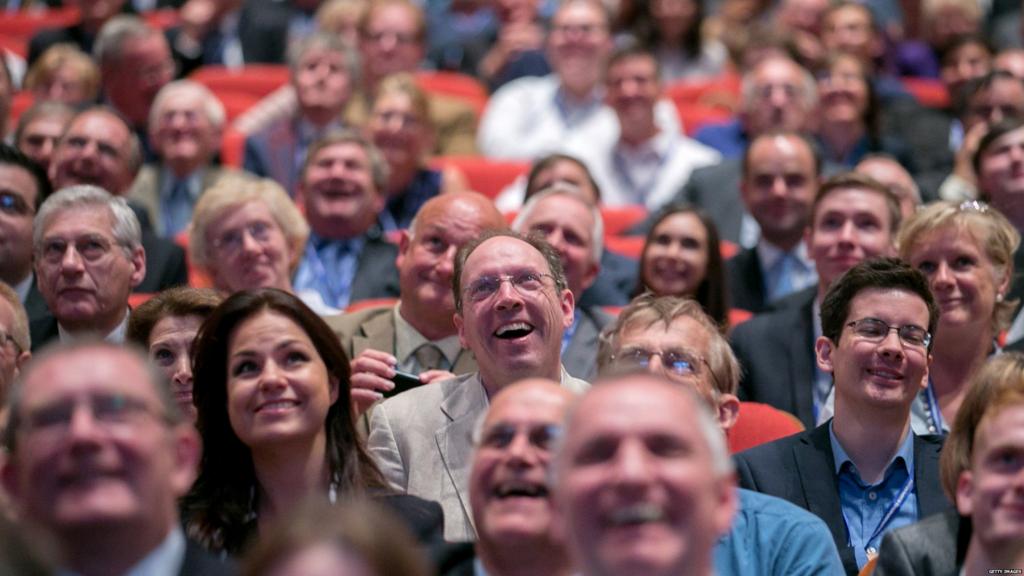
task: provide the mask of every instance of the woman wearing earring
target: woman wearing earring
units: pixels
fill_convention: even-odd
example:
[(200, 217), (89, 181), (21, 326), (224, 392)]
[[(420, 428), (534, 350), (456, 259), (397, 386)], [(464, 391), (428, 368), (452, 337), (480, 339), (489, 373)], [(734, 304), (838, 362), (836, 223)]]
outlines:
[(1007, 219), (992, 207), (971, 200), (963, 203), (937, 202), (922, 209), (905, 222), (900, 230), (897, 242), (901, 257), (924, 274), (941, 309), (941, 316), (932, 345), (928, 384), (912, 408), (912, 424), (917, 434), (947, 433), (963, 400), (968, 384), (989, 356), (998, 351), (997, 337), (1008, 325), (1018, 302), (1005, 300), (1013, 275), (1013, 256), (1020, 242), (1020, 236)]

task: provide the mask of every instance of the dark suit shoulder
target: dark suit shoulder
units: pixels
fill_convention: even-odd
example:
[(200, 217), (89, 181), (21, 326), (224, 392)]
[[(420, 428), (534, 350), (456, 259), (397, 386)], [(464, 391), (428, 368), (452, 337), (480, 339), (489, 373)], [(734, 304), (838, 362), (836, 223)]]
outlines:
[(969, 525), (953, 510), (943, 513), (931, 516), (913, 524), (892, 530), (884, 536), (880, 547), (878, 563), (874, 572), (875, 576), (916, 576), (922, 574), (937, 576), (955, 576), (967, 546), (958, 546), (958, 542), (965, 542), (969, 540), (969, 535), (961, 534), (962, 529), (969, 533)]
[(229, 559), (220, 559), (206, 550), (197, 542), (187, 538), (185, 557), (180, 572), (180, 576), (232, 576), (238, 573), (237, 566)]

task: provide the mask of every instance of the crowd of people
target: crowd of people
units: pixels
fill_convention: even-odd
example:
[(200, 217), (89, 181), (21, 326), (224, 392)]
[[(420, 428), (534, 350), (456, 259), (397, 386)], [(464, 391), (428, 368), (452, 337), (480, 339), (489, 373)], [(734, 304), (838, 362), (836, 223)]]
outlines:
[[(97, 576), (454, 576), (967, 575), (1024, 570), (1024, 281), (1024, 21), (1018, 7), (961, 0), (829, 2), (823, 0), (598, 2), (350, 0), (80, 0), (75, 24), (36, 32), (22, 61), (9, 52), (0, 68), (0, 142), (0, 573)], [(188, 76), (207, 66), (239, 67), (286, 63), (290, 80), (231, 120), (216, 91)], [(481, 194), (445, 157), (464, 155), (529, 164), (529, 171), (499, 193)], [(423, 70), (449, 70), (476, 77), (490, 93), (483, 109), (422, 84)], [(692, 106), (716, 107), (721, 121), (700, 117), (664, 96), (687, 85), (715, 86)], [(914, 78), (942, 88), (950, 104), (919, 101)], [(642, 215), (625, 230), (605, 228), (609, 215), (629, 208)], [(34, 103), (5, 126), (15, 90), (31, 93)], [(237, 162), (228, 162), (224, 135), (242, 135)], [(12, 0), (6, 10), (47, 10), (41, 1)], [(145, 16), (158, 8), (175, 16), (165, 30)]]

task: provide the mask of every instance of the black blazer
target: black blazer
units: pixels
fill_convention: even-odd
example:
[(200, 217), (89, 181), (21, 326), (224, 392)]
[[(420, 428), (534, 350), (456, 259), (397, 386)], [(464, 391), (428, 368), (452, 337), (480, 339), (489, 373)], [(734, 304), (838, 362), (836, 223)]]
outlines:
[(398, 298), (400, 294), (398, 273), (395, 263), (398, 252), (397, 247), (381, 238), (379, 234), (374, 232), (367, 235), (365, 244), (359, 256), (356, 269), (351, 288), (350, 304), (362, 300), (384, 298)]
[(739, 391), (740, 400), (765, 403), (794, 415), (809, 429), (816, 426), (813, 411), (813, 391), (816, 361), (814, 347), (813, 305), (817, 290), (817, 284), (776, 302), (774, 310), (756, 316), (735, 328), (731, 336), (731, 344), (742, 369)]
[(730, 296), (731, 307), (749, 311), (756, 314), (764, 311), (766, 307), (766, 291), (764, 275), (756, 248), (747, 248), (742, 250), (725, 263), (726, 278)]
[(874, 576), (916, 576), (920, 574), (927, 574), (931, 576), (957, 576), (964, 562), (971, 537), (971, 519), (959, 516), (955, 509), (941, 514), (934, 515), (915, 524), (899, 528), (884, 535), (879, 551), (878, 562), (874, 572)]
[(219, 559), (204, 549), (199, 543), (187, 538), (184, 560), (179, 575), (184, 576), (233, 576), (238, 573), (235, 563), (229, 559)]
[[(858, 571), (853, 549), (848, 546), (848, 538), (841, 508), (834, 456), (832, 452), (828, 423), (808, 431), (777, 440), (739, 453), (735, 457), (740, 487), (782, 498), (808, 510), (821, 518), (829, 528), (847, 573), (856, 575)], [(914, 435), (914, 477), (919, 517), (922, 518), (951, 509), (952, 505), (946, 498), (940, 486), (938, 465), (942, 442), (940, 437)]]

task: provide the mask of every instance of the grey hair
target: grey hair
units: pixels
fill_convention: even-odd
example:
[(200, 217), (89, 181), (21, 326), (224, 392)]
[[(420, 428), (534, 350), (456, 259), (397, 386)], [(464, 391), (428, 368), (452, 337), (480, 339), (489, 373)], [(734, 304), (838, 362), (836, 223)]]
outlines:
[(766, 63), (779, 60), (787, 62), (799, 69), (803, 88), (801, 100), (810, 107), (815, 106), (818, 101), (817, 84), (813, 75), (807, 69), (791, 58), (784, 56), (771, 56), (761, 61), (749, 72), (743, 75), (741, 82), (741, 109), (748, 109), (754, 100), (756, 89), (753, 78), (758, 70)]
[(49, 196), (42, 204), (33, 223), (33, 247), (37, 255), (42, 251), (43, 234), (53, 217), (68, 210), (89, 207), (104, 207), (109, 210), (113, 220), (111, 232), (115, 240), (129, 259), (136, 250), (142, 248), (141, 227), (137, 217), (124, 198), (114, 196), (102, 188), (91, 185), (77, 185), (64, 188)]
[(289, 69), (292, 75), (296, 73), (299, 63), (306, 54), (315, 49), (321, 49), (342, 55), (346, 72), (352, 86), (360, 85), (360, 64), (358, 52), (344, 43), (338, 35), (324, 32), (316, 32), (292, 44), (288, 49), (287, 58)]
[(148, 37), (159, 32), (146, 24), (141, 18), (131, 15), (118, 15), (107, 21), (100, 30), (95, 40), (93, 48), (93, 59), (103, 68), (115, 64), (122, 54), (124, 44), (130, 40)]
[(519, 212), (512, 224), (512, 229), (522, 234), (527, 234), (529, 230), (524, 230), (525, 223), (535, 210), (537, 204), (545, 198), (557, 195), (571, 197), (587, 207), (593, 217), (594, 223), (592, 230), (592, 262), (596, 263), (600, 262), (604, 247), (603, 243), (604, 229), (603, 218), (599, 208), (585, 199), (580, 192), (578, 187), (564, 182), (556, 182), (532, 195)]
[(45, 347), (42, 352), (34, 355), (32, 360), (13, 382), (7, 398), (8, 421), (3, 430), (3, 445), (9, 453), (14, 453), (17, 445), (17, 433), (22, 421), (23, 415), (19, 412), (23, 401), (25, 386), (31, 376), (47, 362), (83, 349), (102, 349), (126, 353), (132, 361), (138, 362), (143, 368), (148, 377), (147, 381), (156, 394), (162, 411), (161, 417), (169, 426), (176, 426), (185, 422), (184, 417), (175, 400), (167, 377), (149, 360), (146, 352), (142, 347), (130, 342), (118, 344), (107, 341), (97, 335), (66, 341), (57, 341)]
[(225, 108), (219, 99), (206, 86), (194, 81), (185, 79), (170, 82), (158, 91), (152, 104), (148, 121), (151, 128), (157, 123), (164, 104), (172, 100), (179, 94), (187, 93), (198, 96), (202, 102), (202, 111), (213, 126), (218, 129), (222, 128), (226, 119)]
[(718, 479), (734, 473), (735, 466), (729, 452), (724, 432), (705, 401), (692, 388), (679, 386), (665, 378), (641, 369), (624, 370), (605, 376), (599, 376), (590, 389), (568, 407), (564, 421), (564, 433), (556, 444), (554, 464), (549, 470), (549, 486), (554, 486), (564, 471), (565, 462), (564, 447), (565, 441), (570, 435), (578, 416), (582, 416), (579, 410), (580, 405), (595, 391), (607, 387), (637, 385), (637, 382), (652, 383), (664, 387), (672, 393), (686, 395), (695, 411), (697, 427), (708, 447), (711, 457), (712, 471)]

